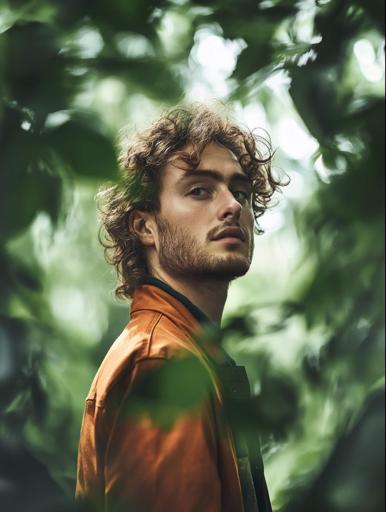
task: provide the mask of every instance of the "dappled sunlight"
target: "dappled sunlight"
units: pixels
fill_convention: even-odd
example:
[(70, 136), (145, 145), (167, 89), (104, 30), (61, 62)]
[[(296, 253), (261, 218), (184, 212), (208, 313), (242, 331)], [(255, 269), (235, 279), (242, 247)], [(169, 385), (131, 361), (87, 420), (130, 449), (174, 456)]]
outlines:
[(373, 44), (367, 39), (361, 39), (354, 44), (354, 52), (360, 66), (362, 72), (365, 79), (371, 82), (382, 82), (385, 74), (384, 65), (384, 53), (380, 54), (380, 57), (377, 56)]

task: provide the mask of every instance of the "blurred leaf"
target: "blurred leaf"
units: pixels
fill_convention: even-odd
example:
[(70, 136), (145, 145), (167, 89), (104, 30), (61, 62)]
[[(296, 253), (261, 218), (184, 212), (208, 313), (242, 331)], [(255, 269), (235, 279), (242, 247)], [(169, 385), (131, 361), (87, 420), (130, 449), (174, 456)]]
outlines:
[(139, 375), (133, 385), (133, 391), (130, 401), (126, 404), (124, 414), (138, 419), (149, 416), (160, 428), (167, 429), (171, 428), (181, 415), (194, 414), (207, 401), (210, 388), (209, 374), (197, 357), (188, 355), (170, 360), (144, 361), (139, 363)]
[(32, 263), (29, 267), (21, 261), (14, 260), (9, 262), (9, 265), (7, 269), (8, 275), (12, 279), (14, 286), (18, 286), (25, 289), (28, 289), (35, 292), (42, 292), (42, 285), (37, 274), (37, 269), (32, 267)]
[(153, 98), (163, 100), (170, 101), (182, 94), (179, 81), (172, 69), (168, 68), (166, 62), (161, 58), (152, 58), (148, 57), (134, 58), (124, 58), (119, 56), (109, 57), (103, 56), (97, 59), (90, 59), (83, 64), (85, 64), (103, 76), (108, 75), (117, 76), (124, 81)]
[(254, 399), (257, 414), (259, 419), (258, 424), (261, 432), (268, 436), (271, 435), (280, 438), (287, 436), (289, 431), (293, 428), (300, 412), (300, 408), (297, 385), (287, 376), (275, 374), (265, 376), (261, 383), (261, 392)]
[(2, 505), (7, 512), (21, 512), (27, 509), (32, 512), (50, 512), (54, 510), (60, 512), (75, 510), (75, 508), (65, 496), (63, 492), (53, 478), (44, 464), (40, 461), (25, 447), (21, 443), (17, 443), (14, 439), (6, 438), (0, 437), (0, 476), (2, 483), (0, 493)]
[(117, 166), (114, 148), (110, 140), (90, 121), (82, 119), (72, 119), (59, 126), (48, 131), (45, 138), (47, 142), (74, 171), (81, 176), (108, 179), (114, 177)]
[(0, 352), (1, 356), (0, 361), (0, 399), (1, 409), (0, 418), (4, 413), (5, 407), (22, 391), (21, 380), (21, 372), (26, 363), (28, 358), (27, 335), (26, 325), (22, 321), (6, 317), (2, 315), (0, 317)]
[[(377, 175), (379, 179), (384, 179), (384, 174), (378, 167), (382, 163), (385, 135), (385, 120), (383, 113), (385, 106), (385, 99), (374, 97), (364, 97), (359, 108), (352, 109), (345, 118), (343, 127), (347, 133), (357, 135), (364, 139), (368, 153), (372, 156), (377, 163), (377, 167), (374, 171)], [(379, 188), (384, 189), (381, 185)]]
[[(344, 59), (348, 49), (353, 39), (356, 36), (367, 27), (366, 19), (362, 15), (359, 9), (355, 8), (352, 3), (345, 0), (336, 0), (327, 4), (325, 8), (320, 10), (315, 17), (315, 24), (314, 31), (315, 35), (320, 35), (322, 40), (316, 47), (317, 59), (315, 65), (328, 71), (328, 68), (336, 66), (340, 68), (344, 67)], [(335, 92), (339, 93), (340, 88), (335, 87)]]
[(297, 6), (290, 0), (282, 0), (270, 2), (271, 5), (263, 5), (266, 3), (262, 0), (240, 0), (237, 4), (231, 0), (194, 0), (193, 4), (201, 5), (213, 9), (215, 19), (221, 23), (225, 19), (231, 22), (232, 18), (236, 23), (238, 19), (245, 22), (253, 17), (258, 21), (258, 15), (264, 19), (269, 18), (273, 21), (279, 22), (286, 17), (296, 12)]
[(271, 64), (274, 59), (273, 50), (269, 44), (264, 44), (263, 40), (261, 45), (257, 44), (257, 45), (250, 46), (244, 50), (239, 57), (237, 62), (237, 66), (233, 74), (234, 77), (241, 81), (261, 69)]
[(41, 127), (47, 113), (64, 109), (70, 96), (76, 89), (77, 80), (73, 77), (70, 82), (66, 76), (65, 57), (60, 53), (57, 43), (57, 33), (52, 26), (44, 23), (34, 22), (20, 22), (9, 29), (3, 36), (5, 40), (5, 61), (4, 72), (8, 93), (21, 107), (27, 107), (32, 110), (35, 122)]
[(285, 512), (323, 512), (327, 511), (332, 512), (379, 512), (385, 508), (385, 491), (384, 487), (385, 471), (384, 459), (385, 445), (384, 433), (385, 429), (385, 401), (384, 392), (380, 391), (373, 395), (368, 401), (352, 429), (337, 443), (329, 460), (318, 477), (307, 491), (289, 506), (285, 508)]
[[(1, 183), (0, 202), (0, 236), (4, 239), (15, 235), (27, 227), (34, 219), (38, 212), (45, 211), (49, 214), (54, 222), (58, 219), (61, 203), (61, 195), (62, 183), (59, 177), (48, 173), (35, 159), (38, 156), (34, 154), (39, 143), (35, 136), (21, 133), (18, 138), (12, 142), (9, 148), (9, 152), (2, 161), (5, 167), (0, 179)], [(27, 161), (29, 156), (31, 161)], [(17, 208), (14, 207), (16, 201)]]
[(334, 136), (339, 130), (341, 121), (345, 114), (350, 101), (350, 93), (348, 92), (345, 97), (337, 98), (336, 94), (335, 85), (337, 77), (335, 71), (321, 70), (316, 66), (312, 65), (307, 67), (307, 75), (302, 68), (291, 70), (292, 79), (290, 91), (293, 102), (309, 131), (320, 143), (328, 146), (331, 142)]
[(377, 26), (379, 31), (384, 34), (385, 30), (385, 3), (381, 0), (373, 0), (370, 2), (366, 0), (354, 0), (353, 4), (355, 3), (362, 7), (365, 11), (371, 18), (372, 22)]
[(145, 2), (142, 0), (116, 0), (112, 3), (108, 4), (102, 0), (96, 0), (91, 3), (87, 0), (68, 0), (59, 10), (58, 18), (61, 23), (77, 23), (86, 19), (90, 20), (92, 24), (100, 28), (102, 33), (108, 34), (113, 32), (126, 31), (136, 32), (151, 37), (154, 35), (154, 29), (151, 23), (152, 17), (155, 10), (167, 6), (168, 0), (150, 0)]
[(10, 108), (6, 108), (0, 121), (0, 165), (2, 170), (0, 178), (0, 235), (3, 239), (14, 235), (28, 226), (39, 211), (47, 211), (53, 219), (57, 219), (60, 204), (61, 182), (58, 177), (43, 170), (39, 160), (43, 157), (44, 149), (41, 139), (35, 133), (22, 129), (23, 118), (21, 112)]
[(256, 321), (252, 316), (252, 311), (248, 308), (244, 308), (244, 311), (239, 310), (236, 314), (228, 316), (226, 320), (222, 326), (222, 335), (226, 337), (226, 336), (230, 335), (235, 334), (242, 337), (249, 337), (253, 336), (256, 332), (257, 328)]

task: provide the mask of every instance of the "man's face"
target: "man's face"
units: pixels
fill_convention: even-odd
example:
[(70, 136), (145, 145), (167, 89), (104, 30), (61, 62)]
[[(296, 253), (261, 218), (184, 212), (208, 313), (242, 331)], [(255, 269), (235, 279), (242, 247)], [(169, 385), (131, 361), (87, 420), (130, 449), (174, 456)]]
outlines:
[(246, 273), (250, 267), (254, 246), (253, 232), (254, 220), (251, 203), (251, 185), (234, 154), (224, 147), (216, 144), (210, 144), (203, 151), (200, 164), (195, 171), (185, 170), (182, 162), (178, 160), (169, 163), (164, 170), (161, 182), (160, 203), (160, 210), (155, 219), (157, 227), (156, 248), (160, 267), (172, 276), (193, 279), (217, 279), (229, 281)]

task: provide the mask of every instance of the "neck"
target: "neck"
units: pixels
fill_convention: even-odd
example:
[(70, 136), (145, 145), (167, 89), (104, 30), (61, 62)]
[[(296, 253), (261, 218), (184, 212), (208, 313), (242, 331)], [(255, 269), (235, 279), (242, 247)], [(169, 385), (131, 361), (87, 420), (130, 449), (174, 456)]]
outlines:
[(221, 325), (221, 321), (224, 308), (227, 297), (229, 285), (228, 281), (211, 280), (209, 279), (202, 280), (185, 279), (180, 277), (176, 278), (160, 270), (152, 271), (152, 277), (157, 278), (166, 283), (180, 293), (184, 295), (195, 305), (204, 312), (209, 319), (216, 324)]

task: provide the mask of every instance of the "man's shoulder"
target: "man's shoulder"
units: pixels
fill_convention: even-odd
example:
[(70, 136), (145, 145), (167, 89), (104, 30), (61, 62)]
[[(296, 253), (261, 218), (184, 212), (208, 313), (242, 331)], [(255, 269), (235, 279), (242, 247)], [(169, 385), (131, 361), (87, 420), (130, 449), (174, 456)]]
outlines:
[(146, 360), (168, 360), (185, 354), (200, 355), (189, 333), (162, 313), (154, 311), (143, 311), (131, 319), (122, 332), (110, 347), (96, 374), (87, 397), (88, 400), (96, 400), (97, 404), (102, 406), (113, 387), (121, 381), (124, 385), (129, 381), (137, 364)]

